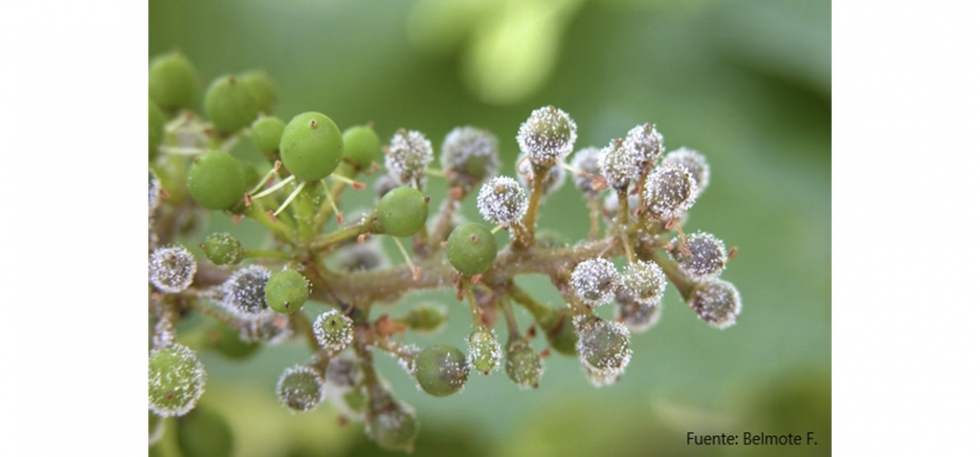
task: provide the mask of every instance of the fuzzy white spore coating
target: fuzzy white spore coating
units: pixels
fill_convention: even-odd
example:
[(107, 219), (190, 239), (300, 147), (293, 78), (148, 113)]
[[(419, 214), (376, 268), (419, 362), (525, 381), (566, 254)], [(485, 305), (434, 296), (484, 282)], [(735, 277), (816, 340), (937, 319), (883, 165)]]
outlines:
[(710, 168), (705, 157), (697, 151), (684, 147), (669, 153), (664, 157), (663, 164), (675, 164), (680, 166), (687, 170), (695, 180), (697, 184), (697, 195), (701, 194), (709, 184), (710, 180)]
[(599, 167), (603, 177), (604, 177), (609, 185), (615, 189), (626, 189), (630, 183), (638, 178), (642, 170), (642, 167), (636, 153), (630, 148), (620, 139), (613, 139), (609, 145), (602, 149), (599, 160)]
[(587, 174), (575, 174), (574, 177), (576, 187), (587, 195), (594, 195), (598, 193), (593, 187), (593, 178), (601, 174), (599, 166), (599, 158), (601, 150), (595, 147), (587, 147), (576, 152), (571, 161), (571, 166)]
[(640, 169), (650, 166), (655, 165), (658, 158), (664, 150), (663, 136), (657, 131), (654, 125), (646, 124), (638, 125), (629, 131), (624, 141), (625, 147), (631, 151), (631, 155), (636, 161), (636, 166)]
[(526, 121), (520, 126), (517, 139), (521, 152), (529, 156), (531, 161), (543, 165), (549, 165), (565, 158), (572, 152), (577, 136), (577, 126), (567, 113), (551, 105), (534, 110)]
[(611, 302), (621, 283), (621, 279), (613, 263), (606, 258), (595, 258), (585, 260), (576, 265), (571, 275), (570, 283), (579, 297), (587, 304), (594, 306)]
[(314, 334), (320, 347), (329, 352), (334, 353), (339, 352), (345, 348), (352, 342), (354, 332), (353, 325), (353, 321), (348, 317), (332, 309), (318, 316), (313, 325)]
[(604, 321), (594, 316), (579, 316), (574, 319), (578, 340), (576, 348), (582, 366), (588, 378), (595, 386), (600, 387), (616, 381), (623, 374), (631, 359), (632, 352), (629, 346), (630, 336), (628, 328), (621, 323)]
[(323, 390), (324, 400), (329, 402), (352, 421), (362, 418), (362, 413), (354, 410), (347, 400), (347, 394), (358, 388), (363, 380), (363, 374), (358, 363), (349, 352), (343, 352), (330, 359), (324, 374), (324, 385)]
[(148, 383), (149, 387), (149, 410), (161, 417), (172, 417), (181, 416), (192, 410), (203, 393), (207, 375), (203, 365), (194, 351), (182, 345), (176, 343), (163, 347), (158, 347), (150, 352), (149, 357)]
[(470, 126), (456, 127), (447, 135), (442, 144), (440, 161), (444, 171), (451, 171), (463, 175), (470, 175), (472, 171), (470, 161), (473, 160), (481, 166), (480, 177), (487, 177), (496, 175), (499, 168), (499, 148), (497, 138), (489, 131)]
[(286, 316), (279, 315), (269, 310), (252, 319), (243, 319), (239, 331), (240, 339), (245, 342), (260, 342), (270, 346), (277, 345), (287, 340), (292, 334), (292, 328), (289, 324), (289, 320)]
[(467, 341), (469, 349), (467, 359), (468, 363), (472, 368), (485, 374), (489, 374), (500, 366), (499, 362), (502, 355), (502, 349), (491, 329), (490, 331), (478, 331), (471, 334)]
[(639, 260), (626, 266), (622, 279), (621, 295), (630, 300), (645, 305), (655, 305), (661, 302), (666, 289), (667, 278), (660, 266), (653, 262)]
[(249, 265), (234, 272), (221, 286), (223, 307), (242, 319), (247, 320), (258, 320), (266, 318), (272, 312), (265, 300), (265, 286), (271, 276), (271, 271), (261, 265)]
[(515, 179), (505, 176), (497, 176), (483, 184), (477, 197), (477, 207), (482, 216), (487, 220), (495, 224), (507, 227), (519, 222), (524, 216), (528, 207), (528, 196), (522, 186)]
[(294, 411), (307, 411), (315, 409), (324, 399), (324, 380), (316, 370), (309, 366), (303, 365), (296, 365), (285, 370), (279, 378), (276, 389), (277, 395), (282, 405)]
[(153, 213), (158, 206), (160, 201), (160, 182), (152, 171), (149, 172), (148, 193), (148, 207), (149, 217), (152, 221)]
[(188, 288), (193, 281), (193, 277), (196, 272), (197, 264), (192, 254), (182, 246), (176, 245), (168, 247), (158, 248), (153, 251), (149, 260), (149, 281), (159, 290), (166, 293), (178, 293)]
[(741, 311), (742, 305), (739, 292), (731, 283), (718, 279), (711, 279), (699, 284), (694, 288), (688, 301), (689, 307), (703, 320), (713, 327), (723, 329), (735, 324)]
[(685, 212), (692, 207), (697, 196), (697, 183), (687, 170), (675, 164), (669, 163), (660, 166), (647, 178), (644, 191), (644, 197), (651, 213), (656, 217), (662, 220), (679, 217)]
[[(567, 170), (559, 164), (551, 166), (543, 184), (544, 195), (548, 195), (560, 189), (566, 180)], [(516, 163), (517, 177), (522, 186), (530, 191), (531, 185), (527, 178), (534, 179), (534, 168), (530, 160), (525, 160), (523, 155)]]
[(620, 292), (616, 298), (616, 320), (625, 324), (630, 331), (635, 332), (645, 332), (659, 322), (661, 314), (662, 302), (650, 303), (645, 304), (634, 301)]
[(508, 346), (508, 351), (505, 363), (505, 370), (510, 378), (520, 389), (524, 390), (536, 388), (545, 370), (545, 366), (540, 356), (528, 345), (526, 341), (519, 341)]
[(416, 181), (421, 183), (425, 177), (427, 168), (433, 159), (433, 149), (430, 141), (421, 133), (417, 131), (398, 130), (392, 138), (385, 160), (385, 164), (391, 175), (396, 178), (403, 184), (410, 184)]
[(671, 252), (672, 256), (677, 260), (679, 269), (688, 277), (696, 281), (702, 281), (719, 275), (724, 269), (727, 258), (727, 250), (723, 241), (711, 234), (703, 232), (698, 232), (687, 236), (685, 246), (690, 255), (681, 251), (681, 239), (678, 237), (671, 241), (675, 248)]

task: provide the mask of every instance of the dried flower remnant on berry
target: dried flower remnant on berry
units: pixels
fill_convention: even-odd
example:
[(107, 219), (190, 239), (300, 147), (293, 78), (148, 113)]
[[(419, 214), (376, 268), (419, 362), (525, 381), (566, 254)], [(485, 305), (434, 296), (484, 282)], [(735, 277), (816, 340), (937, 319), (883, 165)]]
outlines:
[(716, 328), (723, 329), (735, 324), (741, 311), (741, 300), (739, 292), (731, 283), (718, 279), (711, 279), (703, 283), (698, 284), (691, 293), (688, 304), (702, 320)]
[(618, 273), (613, 263), (605, 258), (593, 258), (580, 262), (573, 270), (570, 282), (576, 293), (583, 302), (592, 306), (600, 305), (612, 301), (621, 281)]
[(697, 183), (688, 171), (675, 164), (664, 164), (657, 168), (647, 179), (644, 190), (646, 202), (651, 213), (656, 217), (663, 220), (679, 217), (693, 205), (697, 194)]
[(197, 264), (192, 254), (180, 245), (155, 249), (149, 259), (149, 280), (159, 290), (166, 293), (178, 293), (188, 288), (192, 282), (197, 269)]
[(548, 166), (562, 160), (572, 152), (577, 136), (577, 126), (567, 113), (551, 105), (534, 110), (526, 121), (520, 126), (517, 139), (521, 152), (529, 156), (530, 160), (537, 165)]
[(495, 176), (499, 168), (499, 148), (497, 138), (488, 131), (469, 126), (455, 128), (444, 139), (441, 149), (441, 165), (451, 184), (469, 187), (488, 177)]
[(629, 131), (624, 142), (624, 146), (631, 151), (631, 154), (636, 161), (636, 166), (641, 170), (647, 167), (655, 165), (659, 156), (663, 151), (663, 137), (652, 124), (646, 124), (638, 125)]
[(265, 300), (265, 286), (272, 273), (266, 268), (259, 265), (250, 265), (236, 271), (223, 283), (222, 288), (223, 297), (222, 304), (229, 311), (245, 320), (252, 320), (264, 318), (271, 312)]
[(704, 156), (696, 151), (683, 147), (667, 154), (662, 162), (665, 164), (672, 164), (677, 165), (687, 170), (692, 176), (697, 184), (697, 195), (701, 194), (709, 184), (710, 180), (710, 168)]
[(313, 325), (314, 334), (321, 348), (331, 353), (335, 353), (339, 352), (348, 346), (353, 340), (353, 323), (350, 318), (334, 310), (330, 310), (320, 315), (316, 320)]
[(495, 224), (507, 227), (519, 222), (526, 212), (528, 205), (528, 198), (526, 193), (517, 181), (512, 178), (504, 176), (498, 176), (483, 184), (477, 198), (477, 206), (482, 216), (487, 220)]
[(686, 237), (686, 243), (682, 244), (682, 240), (678, 237), (672, 241), (673, 248), (670, 253), (677, 260), (679, 269), (688, 277), (696, 281), (701, 281), (709, 278), (718, 276), (724, 268), (727, 257), (727, 251), (723, 241), (713, 235), (702, 232), (697, 232)]
[(403, 184), (420, 183), (424, 181), (427, 169), (433, 158), (433, 149), (430, 141), (421, 133), (417, 131), (406, 131), (402, 129), (396, 132), (391, 141), (385, 160), (385, 164), (390, 173)]

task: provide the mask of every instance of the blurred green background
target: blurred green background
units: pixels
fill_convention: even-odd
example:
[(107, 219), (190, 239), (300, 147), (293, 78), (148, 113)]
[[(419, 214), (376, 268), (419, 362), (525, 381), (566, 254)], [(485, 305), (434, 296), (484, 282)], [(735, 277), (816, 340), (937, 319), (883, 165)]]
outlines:
[[(670, 287), (660, 323), (647, 333), (632, 335), (633, 359), (620, 383), (598, 389), (587, 382), (575, 358), (552, 355), (538, 391), (519, 391), (500, 370), (488, 377), (473, 375), (464, 392), (445, 398), (427, 397), (389, 357), (378, 355), (379, 367), (399, 398), (415, 406), (422, 428), (415, 455), (558, 456), (585, 455), (830, 455), (831, 437), (831, 1), (723, 0), (507, 0), (342, 1), (310, 0), (151, 0), (149, 4), (149, 56), (179, 48), (195, 63), (205, 84), (219, 75), (265, 67), (281, 88), (277, 114), (285, 119), (309, 109), (327, 113), (341, 128), (372, 121), (384, 140), (400, 127), (423, 131), (437, 147), (452, 128), (467, 124), (491, 129), (500, 139), (504, 174), (513, 175), (517, 128), (533, 109), (550, 104), (566, 110), (580, 127), (576, 150), (589, 145), (602, 146), (641, 122), (655, 123), (670, 151), (684, 145), (705, 153), (712, 168), (711, 185), (692, 210), (684, 229), (712, 232), (740, 251), (721, 276), (739, 287), (744, 305), (738, 325), (720, 332), (698, 320)], [(277, 404), (272, 390), (283, 368), (307, 360), (309, 350), (297, 343), (268, 348), (242, 364), (203, 354), (210, 376), (202, 403), (222, 412), (233, 426), (238, 456), (384, 455), (366, 439), (360, 424), (339, 425), (331, 406), (295, 416)], [(687, 433), (814, 433), (819, 445), (808, 447), (698, 447), (685, 444)], [(568, 183), (544, 205), (540, 227), (555, 228), (574, 241), (585, 237), (589, 222), (581, 195)], [(450, 309), (449, 326), (436, 336), (409, 336), (409, 342), (464, 344), (470, 317), (448, 292), (418, 294), (384, 311), (394, 312), (421, 299), (443, 301)], [(559, 296), (542, 276), (519, 280), (547, 303), (560, 306)], [(216, 229), (248, 230), (214, 216), (200, 234)], [(441, 200), (446, 186), (431, 178), (428, 192)], [(463, 212), (479, 221), (471, 195)], [(345, 204), (371, 204), (366, 191)], [(174, 449), (169, 436), (163, 444), (164, 455)], [(236, 154), (255, 154), (244, 144)]]

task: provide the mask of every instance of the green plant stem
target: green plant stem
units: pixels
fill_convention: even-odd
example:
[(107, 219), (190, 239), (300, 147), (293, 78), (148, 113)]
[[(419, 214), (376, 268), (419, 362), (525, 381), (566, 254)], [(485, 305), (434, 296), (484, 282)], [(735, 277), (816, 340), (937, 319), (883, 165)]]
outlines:
[(301, 332), (304, 336), (308, 344), (312, 349), (314, 354), (320, 352), (319, 342), (318, 342), (314, 332), (312, 324), (307, 316), (301, 311), (297, 311), (289, 316), (290, 322), (293, 328)]
[(277, 236), (282, 240), (290, 244), (294, 244), (295, 242), (292, 229), (287, 226), (283, 219), (272, 220), (269, 216), (260, 202), (253, 201), (252, 205), (246, 207), (243, 214), (246, 217), (255, 221)]
[(211, 318), (219, 321), (233, 328), (238, 328), (239, 322), (237, 318), (224, 311), (221, 311), (199, 299), (191, 300), (189, 302), (191, 309)]
[(246, 258), (266, 258), (284, 260), (288, 261), (293, 259), (289, 253), (268, 249), (245, 249), (243, 257)]
[(341, 228), (333, 232), (313, 238), (309, 245), (309, 249), (316, 251), (322, 250), (342, 241), (356, 237), (370, 232), (370, 221), (373, 216), (365, 219), (357, 224)]
[(462, 286), (471, 310), (471, 314), (474, 330), (477, 330), (485, 328), (480, 310), (472, 290), (472, 285), (468, 279), (468, 278), (461, 278)]
[(629, 262), (631, 263), (635, 262), (635, 257), (632, 240), (627, 229), (629, 226), (629, 209), (627, 188), (616, 189), (618, 200), (618, 204), (617, 219), (619, 227), (617, 231), (621, 239)]
[(532, 181), (532, 189), (526, 214), (522, 225), (526, 233), (515, 232), (515, 235), (525, 235), (523, 236), (515, 236), (514, 241), (512, 244), (515, 250), (526, 250), (535, 244), (535, 233), (538, 214), (538, 209), (543, 193), (543, 187), (544, 181), (550, 172), (549, 167), (540, 167), (532, 163), (532, 167), (534, 174)]
[(590, 218), (590, 229), (588, 235), (589, 240), (595, 240), (599, 238), (599, 223), (600, 215), (599, 200), (597, 194), (589, 194), (587, 198), (588, 202)]
[(544, 322), (549, 318), (556, 314), (557, 310), (543, 304), (538, 301), (532, 296), (518, 286), (512, 285), (509, 290), (508, 294), (512, 300), (522, 306), (530, 312), (538, 323)]
[(689, 280), (684, 274), (680, 272), (678, 266), (674, 263), (661, 256), (654, 253), (650, 255), (651, 259), (657, 263), (662, 269), (671, 282), (678, 290), (685, 302), (688, 301), (695, 285), (695, 283)]
[(501, 300), (501, 306), (504, 313), (508, 331), (508, 340), (513, 341), (522, 337), (521, 333), (517, 324), (513, 309), (510, 300)]
[(466, 192), (463, 188), (459, 188), (458, 194), (450, 191), (447, 197), (446, 204), (442, 209), (437, 224), (432, 232), (431, 241), (433, 249), (442, 241), (446, 239), (448, 230), (452, 222), (452, 217), (457, 211), (459, 202), (465, 197)]

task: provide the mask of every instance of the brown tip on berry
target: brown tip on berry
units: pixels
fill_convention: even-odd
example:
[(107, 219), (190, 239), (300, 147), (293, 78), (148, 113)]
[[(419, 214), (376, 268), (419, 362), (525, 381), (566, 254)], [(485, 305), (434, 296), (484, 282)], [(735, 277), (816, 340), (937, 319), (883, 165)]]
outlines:
[(316, 119), (311, 119), (309, 124), (311, 128), (316, 128), (318, 125), (318, 123)]

